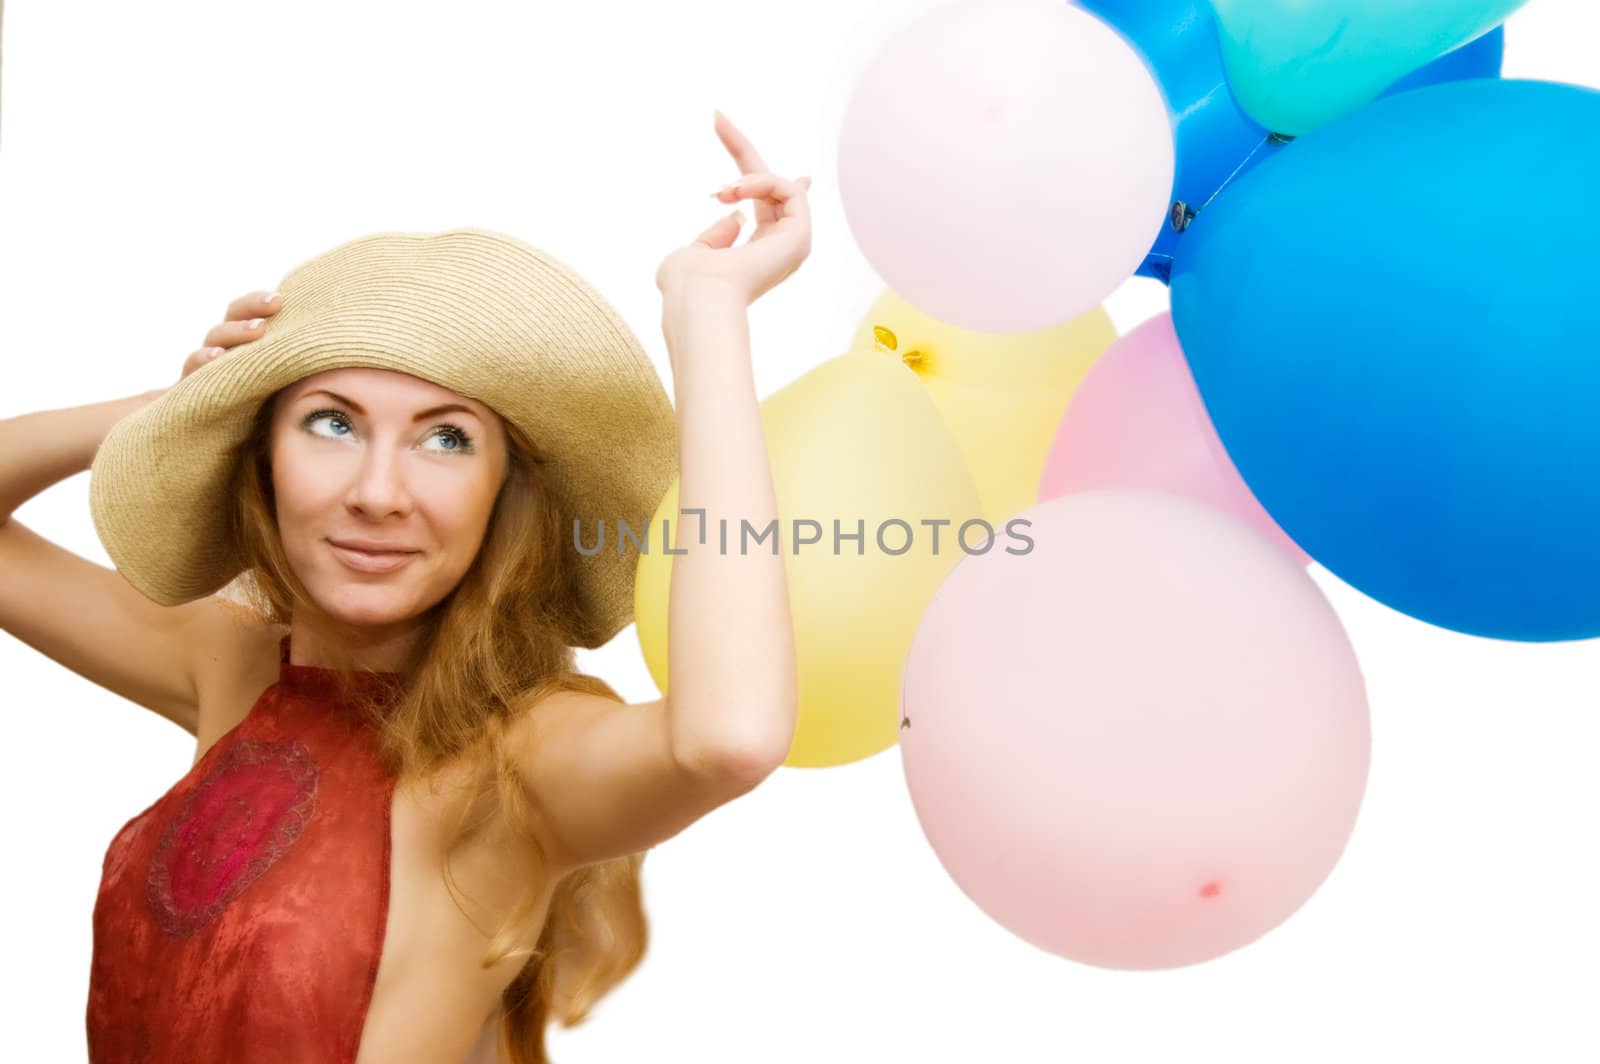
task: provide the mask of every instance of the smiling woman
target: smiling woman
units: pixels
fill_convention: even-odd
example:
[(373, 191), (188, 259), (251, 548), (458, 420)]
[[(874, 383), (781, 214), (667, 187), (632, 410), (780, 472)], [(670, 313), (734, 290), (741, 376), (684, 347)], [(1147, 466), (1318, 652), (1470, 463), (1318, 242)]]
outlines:
[[(497, 1016), (511, 1060), (540, 1060), (546, 1019), (577, 1022), (592, 999), (638, 964), (646, 942), (637, 871), (649, 844), (747, 787), (712, 744), (665, 744), (665, 701), (627, 707), (605, 683), (575, 671), (571, 647), (605, 641), (626, 621), (627, 569), (561, 549), (562, 519), (598, 509), (640, 520), (672, 471), (675, 428), (660, 382), (602, 300), (550, 257), (499, 234), (462, 230), (428, 236), (383, 233), (336, 248), (285, 277), (280, 304), (216, 332), (227, 354), (196, 359), (176, 387), (111, 427), (94, 455), (92, 513), (120, 573), (158, 604), (227, 586), (222, 600), (244, 605), (223, 623), (198, 619), (217, 669), (195, 672), (197, 763), (181, 782), (125, 825), (110, 847), (97, 904), (87, 1029), (92, 1060), (192, 1054), (204, 1059), (457, 1060)], [(619, 830), (578, 833), (568, 806), (612, 776), (654, 787), (654, 816), (637, 816), (619, 787)], [(550, 717), (587, 732), (621, 710), (604, 766), (572, 762)], [(607, 455), (575, 449), (572, 435), (624, 417), (637, 429)], [(138, 992), (153, 970), (186, 992), (155, 1008)], [(582, 313), (555, 311), (534, 289), (561, 282)], [(231, 942), (246, 942), (260, 962), (214, 967)], [(388, 305), (399, 295), (416, 315), (400, 337)], [(327, 358), (330, 333), (360, 354)], [(207, 1017), (243, 1010), (244, 1021), (220, 1028)], [(476, 285), (460, 284), (462, 262), (479, 270)], [(138, 492), (157, 468), (163, 490)], [(147, 535), (158, 519), (172, 536)], [(592, 380), (615, 381), (597, 398)], [(610, 848), (625, 833), (634, 848)]]
[[(742, 299), (797, 264), (775, 245), (686, 295), (697, 269), (678, 259), (660, 277), (680, 397), (719, 429), (680, 436), (672, 406), (635, 337), (598, 293), (548, 254), (504, 235), (464, 228), (435, 234), (382, 233), (341, 245), (290, 272), (276, 297), (240, 299), (171, 389), (122, 402), (0, 421), (0, 625), (61, 663), (196, 733), (196, 763), (178, 783), (120, 829), (107, 849), (95, 910), (87, 1027), (90, 1060), (457, 1061), (491, 1051), (518, 1064), (543, 1061), (546, 1022), (574, 1024), (642, 959), (648, 938), (638, 879), (645, 851), (753, 787), (783, 760), (793, 731), (796, 686), (781, 557), (693, 555), (674, 594), (691, 617), (673, 654), (681, 695), (633, 705), (575, 667), (574, 648), (600, 646), (630, 621), (637, 545), (587, 555), (567, 547), (566, 530), (582, 520), (645, 522), (681, 465), (685, 503), (771, 520), (775, 504), (752, 390), (724, 387), (747, 352)], [(91, 457), (90, 510), (115, 572), (52, 545), (3, 515)], [(731, 642), (719, 631), (759, 619), (768, 630)], [(692, 259), (732, 242), (727, 231), (702, 238)], [(696, 338), (693, 359), (676, 350), (678, 335)], [(717, 451), (732, 443), (749, 459), (730, 463)], [(34, 432), (52, 445), (20, 446)]]

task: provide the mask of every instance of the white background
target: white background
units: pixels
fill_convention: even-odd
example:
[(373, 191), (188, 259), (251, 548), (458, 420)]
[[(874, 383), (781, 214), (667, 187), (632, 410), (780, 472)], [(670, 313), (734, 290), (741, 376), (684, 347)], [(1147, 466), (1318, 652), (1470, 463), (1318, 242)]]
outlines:
[[(854, 77), (888, 35), (928, 5), (925, 0), (424, 4), (283, 0), (270, 4), (11, 0), (7, 3), (0, 158), (0, 416), (118, 397), (169, 383), (228, 301), (331, 245), (370, 231), (477, 225), (513, 231), (566, 259), (617, 304), (667, 378), (654, 268), (726, 209), (707, 195), (737, 173), (711, 131), (714, 107), (740, 123), (778, 173), (813, 176), (814, 253), (798, 273), (752, 308), (755, 372), (763, 396), (841, 350), (882, 286), (851, 240), (833, 182), (835, 138)], [(1600, 865), (1595, 856), (1600, 784), (1600, 642), (1521, 646), (1450, 633), (1395, 614), (1313, 568), (1349, 629), (1369, 682), (1375, 739), (1369, 793), (1344, 860), (1308, 905), (1266, 938), (1212, 963), (1157, 974), (1102, 971), (1045, 954), (993, 923), (954, 886), (920, 835), (896, 750), (832, 771), (786, 769), (653, 852), (644, 865), (653, 939), (643, 966), (576, 1031), (552, 1030), (551, 1051), (561, 1064), (623, 1060), (1220, 1062), (1600, 1059)], [(166, 721), (75, 676), (9, 636), (0, 636), (0, 710), (5, 719), (0, 987), (5, 1059), (81, 1061), (92, 907), (104, 849), (116, 830), (188, 770), (194, 740)], [(1535, 0), (1508, 23), (1507, 75), (1600, 84), (1596, 15), (1588, 0)], [(72, 478), (20, 508), (20, 521), (105, 564), (88, 516), (86, 475)], [(580, 662), (636, 701), (656, 697), (631, 628)], [(1108, 301), (1123, 332), (1166, 307), (1165, 289), (1137, 278)], [(1592, 217), (1573, 217), (1576, 269), (1592, 239)]]

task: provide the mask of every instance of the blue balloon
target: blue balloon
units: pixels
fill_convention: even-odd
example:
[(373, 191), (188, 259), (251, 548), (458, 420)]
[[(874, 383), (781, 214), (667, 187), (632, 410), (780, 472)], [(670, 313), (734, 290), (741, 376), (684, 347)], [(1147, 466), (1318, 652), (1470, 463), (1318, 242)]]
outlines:
[(1339, 578), (1402, 613), (1456, 631), (1512, 640), (1544, 641), (1600, 637), (1600, 320), (1582, 250), (1600, 186), (1600, 91), (1531, 81), (1470, 80), (1415, 90), (1377, 101), (1304, 135), (1226, 189), (1185, 234), (1171, 280), (1173, 315), (1191, 370), (1222, 442), (1251, 490), (1288, 535)]
[[(1232, 94), (1224, 72), (1221, 42), (1213, 9), (1207, 0), (1078, 0), (1078, 4), (1113, 28), (1141, 54), (1165, 93), (1173, 120), (1177, 165), (1169, 218), (1137, 274), (1168, 282), (1178, 238), (1197, 212), (1230, 181), (1274, 154), (1283, 142), (1247, 116)], [(1388, 91), (1393, 92), (1464, 78), (1499, 76), (1503, 54), (1504, 31), (1499, 28), (1412, 74)]]
[(1498, 27), (1492, 31), (1460, 47), (1398, 81), (1387, 91), (1386, 95), (1453, 81), (1480, 78), (1497, 78), (1501, 76), (1504, 54), (1504, 27)]

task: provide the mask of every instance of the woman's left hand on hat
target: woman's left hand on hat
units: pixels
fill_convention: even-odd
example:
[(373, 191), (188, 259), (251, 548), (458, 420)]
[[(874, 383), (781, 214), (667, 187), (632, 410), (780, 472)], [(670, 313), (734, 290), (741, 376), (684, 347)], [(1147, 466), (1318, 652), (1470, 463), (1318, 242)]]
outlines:
[(663, 293), (706, 284), (728, 287), (749, 305), (796, 270), (810, 252), (811, 226), (807, 196), (811, 178), (787, 179), (770, 171), (747, 137), (720, 110), (716, 114), (716, 132), (739, 167), (742, 177), (710, 195), (727, 204), (749, 198), (754, 204), (756, 228), (744, 245), (732, 247), (741, 230), (742, 215), (736, 212), (708, 227), (694, 242), (671, 253), (659, 266), (655, 282)]

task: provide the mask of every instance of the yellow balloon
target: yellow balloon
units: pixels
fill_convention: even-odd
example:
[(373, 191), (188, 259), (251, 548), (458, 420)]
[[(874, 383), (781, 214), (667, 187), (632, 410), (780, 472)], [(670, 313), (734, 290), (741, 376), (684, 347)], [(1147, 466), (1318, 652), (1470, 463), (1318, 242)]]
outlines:
[[(982, 502), (952, 437), (918, 379), (896, 360), (842, 355), (829, 360), (763, 401), (761, 411), (776, 496), (797, 657), (799, 696), (797, 728), (785, 765), (818, 768), (861, 760), (898, 743), (901, 671), (922, 613), (945, 575), (965, 555), (956, 535), (964, 523), (982, 521)], [(650, 521), (648, 549), (641, 549), (635, 583), (636, 628), (648, 667), (660, 691), (668, 692), (668, 607), (673, 557), (660, 548), (662, 520), (670, 521), (671, 548), (699, 547), (699, 519), (677, 515), (679, 484), (675, 478)], [(966, 550), (1005, 550), (1008, 540), (975, 523), (966, 529)], [(720, 550), (720, 523), (715, 513), (706, 515), (706, 544)], [(727, 550), (739, 550), (739, 514), (727, 518)], [(747, 550), (773, 550), (771, 536)], [(816, 533), (807, 520), (822, 528), (819, 542), (800, 542)], [(861, 531), (861, 543), (843, 537)]]
[(900, 359), (922, 379), (965, 456), (984, 502), (984, 514), (996, 526), (1035, 503), (1043, 466), (1068, 403), (1090, 366), (1118, 337), (1105, 308), (1098, 307), (1067, 323), (1031, 333), (1003, 334), (970, 331), (933, 318), (888, 289), (868, 310), (851, 343), (850, 353)]

